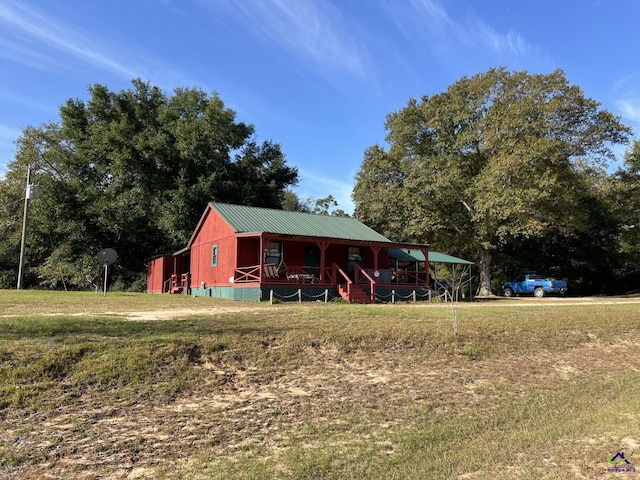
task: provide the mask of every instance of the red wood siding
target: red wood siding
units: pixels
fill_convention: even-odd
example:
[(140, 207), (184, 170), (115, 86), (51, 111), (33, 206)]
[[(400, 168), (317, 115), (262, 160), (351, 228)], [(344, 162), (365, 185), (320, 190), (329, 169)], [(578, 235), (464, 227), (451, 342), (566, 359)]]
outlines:
[(335, 263), (342, 268), (346, 268), (347, 252), (347, 245), (331, 245), (327, 248), (326, 257), (326, 266), (331, 266)]
[[(236, 240), (234, 232), (228, 224), (222, 220), (216, 212), (209, 207), (207, 215), (204, 221), (192, 242), (191, 249), (191, 261), (190, 270), (192, 287), (200, 287), (203, 282), (208, 286), (230, 285), (229, 278), (233, 276), (236, 263)], [(216, 267), (212, 266), (212, 245), (218, 245), (218, 261)]]
[(174, 257), (171, 255), (165, 255), (150, 259), (148, 262), (147, 285), (147, 293), (163, 293), (163, 285), (166, 280), (169, 279), (173, 271), (174, 263), (173, 265)]
[(305, 247), (316, 246), (316, 243), (307, 242), (303, 242), (285, 241), (283, 244), (283, 257), (285, 264), (295, 266), (305, 266), (305, 257), (304, 253)]
[(173, 257), (173, 268), (172, 273), (179, 275), (186, 273), (188, 269), (186, 264), (189, 256), (179, 255)]
[(379, 264), (378, 264), (380, 269), (386, 269), (390, 268), (390, 264), (389, 259), (388, 250), (389, 249), (385, 248), (380, 251), (379, 256)]
[(237, 261), (238, 267), (245, 267), (257, 265), (260, 263), (260, 238), (238, 238), (238, 259)]

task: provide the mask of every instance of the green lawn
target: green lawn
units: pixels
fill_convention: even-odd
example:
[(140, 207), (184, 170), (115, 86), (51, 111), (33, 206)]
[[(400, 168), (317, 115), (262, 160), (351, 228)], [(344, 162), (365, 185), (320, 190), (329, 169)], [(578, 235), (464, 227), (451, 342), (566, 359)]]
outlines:
[[(640, 445), (640, 299), (579, 301), (534, 300), (460, 304), (460, 333), (455, 337), (448, 305), (242, 304), (218, 300), (165, 295), (72, 293), (35, 291), (0, 291), (0, 478), (141, 478), (426, 479), (601, 478), (610, 475), (607, 459), (621, 449), (628, 456)], [(148, 312), (144, 321), (132, 321), (130, 312)], [(176, 312), (177, 318), (167, 319), (166, 311)]]

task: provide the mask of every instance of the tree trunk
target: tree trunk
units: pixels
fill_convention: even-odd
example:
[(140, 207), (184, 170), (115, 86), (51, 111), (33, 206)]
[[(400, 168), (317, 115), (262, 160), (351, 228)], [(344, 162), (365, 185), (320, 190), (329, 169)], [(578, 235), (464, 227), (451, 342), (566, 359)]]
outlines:
[(479, 245), (477, 248), (478, 254), (480, 260), (479, 267), (479, 283), (478, 296), (489, 296), (493, 295), (491, 287), (491, 264), (492, 258), (490, 250), (487, 249)]

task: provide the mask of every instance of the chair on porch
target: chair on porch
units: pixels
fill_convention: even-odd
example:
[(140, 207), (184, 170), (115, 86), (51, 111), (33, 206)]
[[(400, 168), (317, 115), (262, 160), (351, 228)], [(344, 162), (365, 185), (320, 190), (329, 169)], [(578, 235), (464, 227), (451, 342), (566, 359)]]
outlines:
[(279, 268), (277, 264), (264, 264), (264, 278), (278, 278), (279, 276)]

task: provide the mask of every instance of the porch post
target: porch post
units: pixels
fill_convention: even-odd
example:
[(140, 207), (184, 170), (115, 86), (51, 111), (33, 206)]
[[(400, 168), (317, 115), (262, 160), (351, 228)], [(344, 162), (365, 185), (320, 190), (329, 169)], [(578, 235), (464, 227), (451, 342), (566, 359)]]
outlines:
[(375, 271), (379, 270), (379, 254), (383, 247), (375, 245), (371, 245), (370, 248), (372, 249), (374, 256), (374, 263), (373, 267)]
[(429, 248), (421, 248), (421, 250), (425, 258), (425, 279), (427, 288), (431, 287), (430, 286), (430, 269), (429, 256), (428, 258), (429, 252)]
[(263, 281), (264, 269), (264, 238), (262, 233), (260, 236), (260, 241), (259, 264), (259, 268), (260, 270), (259, 275), (260, 283), (264, 282)]
[(399, 284), (399, 262), (397, 258), (395, 261), (395, 283), (398, 284)]
[(325, 273), (326, 251), (329, 245), (329, 242), (323, 241), (318, 241), (316, 243), (320, 250), (320, 275), (319, 280), (321, 283), (324, 281)]

